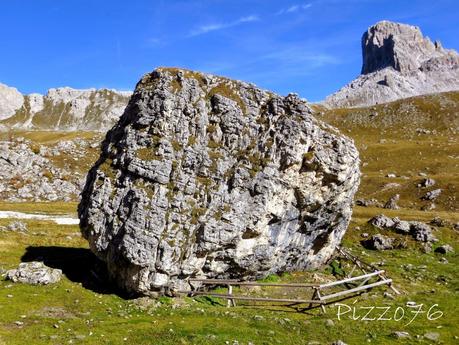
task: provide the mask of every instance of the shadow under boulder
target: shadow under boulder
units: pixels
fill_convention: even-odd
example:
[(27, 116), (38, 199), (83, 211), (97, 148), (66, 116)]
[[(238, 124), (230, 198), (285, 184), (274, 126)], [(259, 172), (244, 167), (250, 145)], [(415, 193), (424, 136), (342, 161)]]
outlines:
[(107, 272), (106, 265), (95, 256), (89, 249), (81, 248), (64, 247), (56, 246), (28, 246), (24, 254), (21, 258), (21, 262), (30, 262), (37, 261), (42, 262), (47, 266), (52, 268), (61, 270), (64, 275), (71, 281), (77, 283), (81, 283), (84, 288), (91, 290), (97, 293), (108, 294), (116, 294), (124, 298), (130, 297), (116, 287), (116, 285), (111, 283)]

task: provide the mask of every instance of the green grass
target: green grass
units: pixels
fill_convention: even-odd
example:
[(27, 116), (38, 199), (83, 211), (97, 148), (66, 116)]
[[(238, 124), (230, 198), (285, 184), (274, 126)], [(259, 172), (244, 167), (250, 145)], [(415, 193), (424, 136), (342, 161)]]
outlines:
[[(405, 323), (392, 321), (356, 321), (345, 318), (338, 322), (335, 305), (329, 306), (325, 315), (316, 309), (301, 314), (290, 308), (239, 301), (236, 308), (226, 308), (224, 301), (202, 297), (194, 299), (184, 298), (179, 299), (161, 298), (159, 306), (140, 307), (135, 300), (124, 299), (111, 291), (101, 293), (93, 291), (86, 281), (90, 278), (89, 251), (75, 254), (75, 249), (87, 249), (87, 243), (78, 234), (78, 226), (62, 226), (43, 221), (26, 221), (30, 232), (26, 235), (0, 231), (0, 267), (7, 269), (17, 266), (23, 256), (41, 250), (46, 258), (57, 258), (53, 251), (59, 249), (57, 267), (63, 266), (65, 275), (61, 282), (51, 286), (37, 287), (0, 281), (0, 344), (42, 344), (74, 342), (84, 344), (222, 344), (236, 340), (241, 344), (304, 344), (311, 340), (326, 344), (341, 339), (350, 344), (363, 344), (370, 339), (372, 344), (385, 344), (395, 341), (390, 335), (395, 331), (407, 331), (413, 336), (431, 331), (438, 332), (444, 344), (454, 344), (454, 335), (459, 335), (456, 328), (459, 321), (457, 315), (459, 260), (457, 255), (447, 255), (448, 264), (440, 263), (438, 254), (421, 254), (416, 243), (410, 241), (408, 249), (379, 252), (363, 250), (359, 243), (361, 231), (373, 230), (366, 224), (367, 214), (363, 215), (357, 211), (362, 217), (355, 218), (343, 244), (370, 263), (386, 262), (381, 268), (385, 269), (403, 294), (392, 301), (382, 297), (382, 288), (344, 302), (350, 304), (357, 300), (355, 307), (381, 306), (404, 307), (407, 300), (428, 305), (438, 304), (445, 316), (435, 321), (429, 321), (424, 317), (419, 317), (410, 325), (404, 326), (410, 319), (404, 318)], [(312, 281), (315, 275), (325, 279), (333, 279), (327, 266), (324, 270), (309, 272), (298, 272), (265, 278), (264, 282), (301, 282)], [(290, 296), (306, 297), (310, 294), (300, 289), (289, 290), (282, 288), (265, 288), (258, 290), (235, 289), (238, 294), (281, 297)], [(459, 248), (457, 234), (450, 229), (440, 228), (435, 235), (443, 242), (452, 243), (457, 252)], [(326, 319), (334, 320), (335, 326), (326, 326)], [(405, 268), (408, 263), (414, 266), (409, 272)], [(0, 220), (0, 225), (6, 225), (8, 220)], [(16, 326), (15, 321), (23, 322), (23, 326)], [(360, 231), (353, 230), (356, 225), (362, 227)], [(344, 270), (348, 270), (349, 266), (343, 265)], [(227, 291), (223, 287), (218, 292)]]
[(0, 211), (14, 211), (28, 213), (39, 213), (55, 215), (56, 214), (76, 214), (77, 210), (77, 202), (8, 202), (0, 201)]

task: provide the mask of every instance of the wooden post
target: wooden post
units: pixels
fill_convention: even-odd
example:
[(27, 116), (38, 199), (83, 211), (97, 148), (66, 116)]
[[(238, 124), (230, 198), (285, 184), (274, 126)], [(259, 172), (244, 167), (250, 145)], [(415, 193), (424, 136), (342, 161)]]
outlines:
[[(319, 301), (322, 301), (321, 295), (319, 289), (320, 291), (320, 287), (316, 290), (317, 292), (317, 297)], [(326, 313), (326, 310), (324, 304), (321, 304), (321, 309), (323, 313)]]
[[(314, 288), (314, 290), (313, 294), (311, 298), (311, 300), (315, 300), (317, 296), (317, 288)], [(308, 308), (311, 308), (313, 305), (312, 301), (311, 304), (310, 302)]]
[[(227, 303), (227, 307), (236, 306), (235, 300), (233, 299), (228, 299)], [(228, 295), (232, 296), (233, 290), (233, 286), (229, 284), (228, 285)]]

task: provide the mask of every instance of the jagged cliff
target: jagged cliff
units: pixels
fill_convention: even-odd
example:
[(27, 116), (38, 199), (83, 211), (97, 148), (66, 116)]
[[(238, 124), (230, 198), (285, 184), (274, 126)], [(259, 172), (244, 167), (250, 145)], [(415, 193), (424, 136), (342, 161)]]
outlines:
[(106, 89), (91, 89), (79, 90), (66, 87), (50, 89), (46, 95), (36, 94), (23, 95), (13, 88), (0, 84), (0, 130), (16, 129), (49, 130), (83, 130), (106, 131), (119, 119), (132, 93)]
[(356, 107), (373, 105), (413, 96), (441, 92), (459, 90), (459, 56), (457, 52), (443, 48), (439, 42), (433, 42), (428, 38), (423, 36), (418, 27), (386, 21), (382, 21), (367, 29), (362, 38), (362, 44), (363, 64), (360, 76), (337, 92), (327, 97), (323, 104), (329, 107)]
[(89, 174), (79, 208), (82, 232), (94, 252), (107, 263), (111, 275), (120, 286), (130, 292), (146, 294), (177, 289), (191, 289), (186, 279), (191, 276), (246, 279), (263, 277), (272, 273), (316, 267), (328, 260), (346, 231), (352, 211), (352, 200), (360, 179), (358, 153), (352, 142), (332, 127), (315, 119), (307, 103), (293, 94), (284, 97), (259, 89), (251, 84), (206, 74), (178, 69), (158, 69), (144, 77), (139, 83), (123, 116), (106, 137), (99, 160)]

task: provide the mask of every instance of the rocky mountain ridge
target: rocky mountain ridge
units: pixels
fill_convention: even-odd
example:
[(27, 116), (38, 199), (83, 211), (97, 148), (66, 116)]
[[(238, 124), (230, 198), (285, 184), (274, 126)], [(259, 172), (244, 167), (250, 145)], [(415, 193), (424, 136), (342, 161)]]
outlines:
[(67, 87), (49, 89), (46, 95), (36, 94), (22, 95), (17, 89), (0, 84), (0, 130), (18, 129), (39, 130), (61, 130), (68, 131), (77, 130), (106, 131), (116, 122), (123, 112), (128, 102), (132, 92), (107, 89), (75, 89)]
[(432, 42), (429, 38), (422, 35), (419, 27), (386, 21), (382, 21), (370, 27), (363, 35), (362, 42), (363, 65), (361, 75), (337, 92), (327, 97), (323, 104), (332, 108), (358, 107), (375, 105), (413, 96), (459, 90), (459, 56), (456, 51), (443, 48), (438, 41)]

